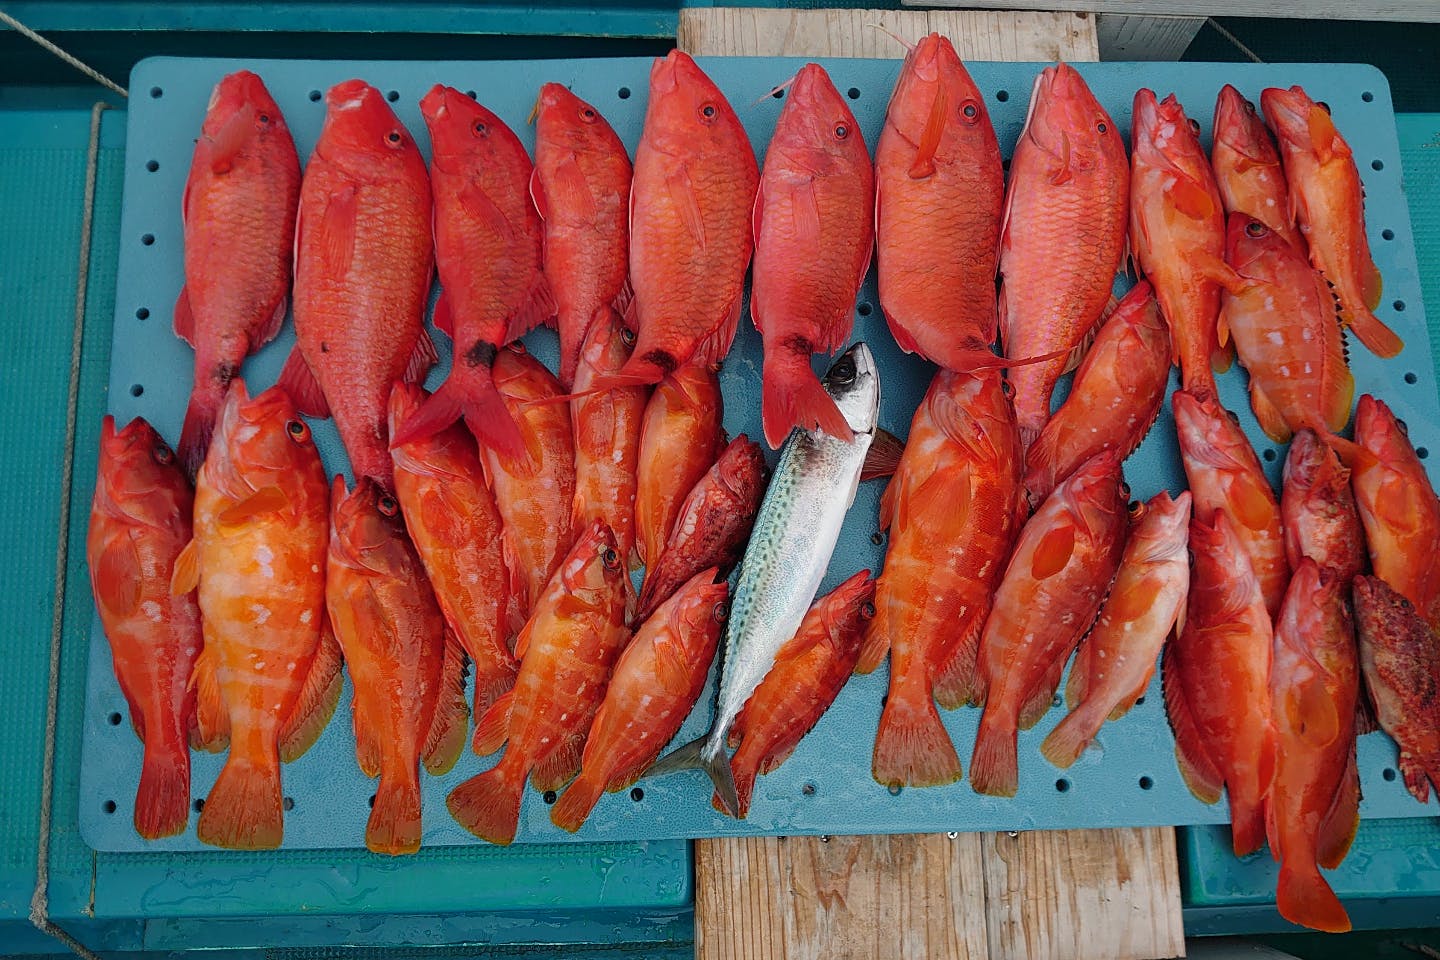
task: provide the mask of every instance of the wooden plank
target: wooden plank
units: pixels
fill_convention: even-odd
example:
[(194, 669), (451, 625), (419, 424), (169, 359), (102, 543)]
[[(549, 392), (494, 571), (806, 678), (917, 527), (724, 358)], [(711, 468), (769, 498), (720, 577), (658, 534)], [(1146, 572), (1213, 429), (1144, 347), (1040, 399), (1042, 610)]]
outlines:
[[(1174, 16), (1233, 16), (1242, 12), (1233, 0), (901, 0), (902, 6), (983, 9), (1023, 10), (1032, 5), (1042, 5), (1047, 9), (1072, 12), (1169, 15)], [(1413, 22), (1440, 22), (1440, 4), (1430, 0), (1270, 0), (1262, 10), (1252, 8), (1244, 13), (1250, 14), (1263, 12), (1265, 17), (1328, 20), (1371, 20)]]
[(873, 10), (849, 9), (803, 10), (748, 8), (681, 8), (676, 45), (695, 55), (900, 58), (905, 50), (889, 33), (912, 42), (936, 30), (951, 39), (962, 59), (1024, 61), (1085, 61), (1099, 58), (1093, 16), (1054, 12)]
[[(1003, 960), (1098, 956), (1122, 960), (1154, 956), (1163, 942), (1168, 956), (1181, 955), (1179, 881), (1172, 830), (1116, 830), (992, 837), (974, 834), (816, 838), (734, 838), (696, 841), (696, 926), (698, 958), (765, 958), (930, 957)], [(687, 8), (680, 11), (678, 46), (696, 55), (895, 57), (903, 50), (873, 24), (912, 41), (934, 30), (950, 36), (962, 58), (1085, 62), (1099, 57), (1094, 18), (1076, 14), (954, 11), (769, 10), (750, 8)], [(1105, 954), (1074, 951), (1084, 937), (1116, 948)], [(984, 861), (1032, 850), (1043, 852), (991, 865)], [(1047, 911), (1047, 904), (1064, 899), (1068, 912)], [(1046, 891), (1042, 902), (1027, 898), (1034, 891)]]
[(1175, 61), (1180, 59), (1206, 21), (1204, 17), (1133, 16), (1117, 14), (1100, 14), (1097, 18), (1097, 30), (1101, 60), (1110, 61)]
[(980, 834), (815, 838), (737, 838), (696, 842), (696, 956), (701, 960), (771, 958), (778, 960), (865, 960), (882, 957), (904, 960), (983, 960), (990, 956), (986, 940), (984, 889)]
[(992, 957), (1008, 960), (1143, 960), (1185, 956), (1175, 836), (1171, 828), (1131, 829), (983, 834), (988, 939)]

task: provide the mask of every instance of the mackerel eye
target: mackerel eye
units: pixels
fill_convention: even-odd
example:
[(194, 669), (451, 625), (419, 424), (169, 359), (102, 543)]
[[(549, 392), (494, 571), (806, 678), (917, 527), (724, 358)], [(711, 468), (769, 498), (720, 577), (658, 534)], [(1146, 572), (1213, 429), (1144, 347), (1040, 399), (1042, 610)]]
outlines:
[(297, 442), (304, 442), (309, 439), (310, 432), (307, 424), (297, 419), (293, 419), (286, 422), (286, 430), (289, 436)]
[(378, 498), (376, 503), (378, 511), (384, 516), (392, 518), (397, 515), (399, 509), (398, 504), (395, 499), (387, 494), (383, 494)]
[(1193, 118), (1187, 118), (1188, 125), (1192, 133), (1196, 136), (1200, 136), (1201, 130), (1198, 121)]
[(874, 603), (870, 601), (866, 601), (860, 608), (859, 612), (862, 619), (867, 620), (872, 620), (875, 616), (877, 611)]
[(156, 463), (162, 466), (167, 466), (174, 462), (175, 457), (173, 452), (166, 443), (161, 442), (156, 444), (152, 450), (152, 457)]
[(1258, 238), (1262, 237), (1268, 232), (1266, 227), (1258, 221), (1252, 220), (1246, 226), (1245, 230), (1247, 235), (1252, 238)]
[(722, 601), (716, 603), (712, 609), (712, 615), (717, 623), (724, 623), (728, 620), (729, 609), (728, 604)]
[(1133, 500), (1129, 503), (1127, 512), (1130, 520), (1137, 520), (1143, 517), (1145, 513), (1145, 506), (1140, 500)]
[(619, 556), (616, 550), (611, 547), (607, 547), (603, 552), (601, 556), (602, 562), (606, 569), (612, 571), (618, 569), (619, 563)]

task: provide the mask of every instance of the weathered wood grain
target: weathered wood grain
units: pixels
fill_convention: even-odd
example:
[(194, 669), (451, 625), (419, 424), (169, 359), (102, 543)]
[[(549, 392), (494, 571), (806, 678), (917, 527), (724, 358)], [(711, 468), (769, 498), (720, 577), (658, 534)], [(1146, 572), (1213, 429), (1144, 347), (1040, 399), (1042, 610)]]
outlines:
[(1100, 14), (1097, 18), (1097, 32), (1101, 59), (1109, 61), (1178, 61), (1205, 23), (1205, 17), (1135, 16), (1119, 14)]

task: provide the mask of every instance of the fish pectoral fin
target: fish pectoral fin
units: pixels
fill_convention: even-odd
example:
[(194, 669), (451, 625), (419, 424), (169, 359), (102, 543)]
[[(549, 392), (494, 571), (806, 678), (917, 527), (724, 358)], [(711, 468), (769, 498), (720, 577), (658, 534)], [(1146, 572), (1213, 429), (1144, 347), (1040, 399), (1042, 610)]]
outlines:
[(198, 588), (200, 577), (199, 550), (197, 541), (192, 539), (185, 546), (175, 560), (171, 578), (171, 593), (177, 596), (187, 594)]
[(934, 174), (936, 168), (934, 160), (948, 121), (948, 90), (943, 84), (937, 86), (937, 91), (919, 141), (916, 146), (916, 153), (908, 172), (910, 179), (923, 179)]
[(321, 418), (330, 417), (330, 410), (322, 389), (297, 344), (292, 350), (283, 367), (277, 383), (296, 404), (297, 411), (306, 416)]
[(1200, 183), (1194, 179), (1179, 177), (1167, 193), (1166, 198), (1174, 210), (1186, 218), (1197, 221), (1205, 221), (1215, 217), (1218, 211), (1214, 196)]
[(342, 652), (328, 619), (322, 610), (320, 637), (302, 688), (290, 716), (279, 732), (280, 757), (285, 762), (291, 762), (301, 756), (314, 744), (329, 722), (338, 704), (342, 683)]
[(464, 651), (456, 634), (448, 628), (444, 631), (444, 651), (438, 695), (434, 716), (421, 755), (426, 770), (433, 775), (443, 775), (453, 768), (463, 750), (468, 724), (469, 715), (465, 692), (466, 664)]
[[(682, 162), (675, 165), (666, 173), (665, 184), (676, 213), (696, 244), (703, 249), (708, 245), (703, 215), (698, 202), (697, 193), (686, 165)], [(633, 213), (633, 190), (632, 192), (632, 217)]]
[(1055, 185), (1062, 185), (1073, 179), (1072, 162), (1072, 151), (1069, 136), (1062, 130), (1060, 136), (1060, 153), (1057, 158), (1058, 165), (1051, 177), (1051, 183)]
[(825, 630), (801, 630), (782, 645), (776, 653), (774, 663), (779, 663), (796, 659), (802, 656), (815, 646), (825, 635)]
[(1164, 585), (1164, 577), (1156, 572), (1142, 578), (1129, 589), (1111, 592), (1105, 603), (1102, 615), (1108, 619), (1120, 623), (1132, 623), (1148, 613), (1153, 608), (1155, 600)]
[(1349, 152), (1334, 123), (1332, 116), (1322, 107), (1316, 104), (1311, 106), (1307, 119), (1307, 130), (1318, 161), (1323, 165), (1339, 157), (1348, 156)]
[(142, 581), (139, 553), (127, 531), (118, 536), (110, 538), (92, 568), (92, 581), (97, 601), (108, 611), (118, 616), (128, 616), (139, 607)]
[(432, 322), (435, 327), (447, 336), (454, 338), (454, 319), (446, 289), (442, 287), (436, 301), (432, 316)]
[(1322, 747), (1333, 743), (1341, 733), (1341, 718), (1338, 713), (1333, 695), (1318, 678), (1305, 681), (1286, 684), (1281, 695), (1281, 706), (1287, 724), (1292, 734), (1311, 746)]
[(203, 139), (208, 155), (207, 160), (212, 173), (223, 176), (233, 168), (235, 160), (252, 136), (255, 129), (255, 108), (249, 103), (243, 105), (230, 116), (215, 135)]
[(1039, 581), (1055, 575), (1065, 568), (1073, 554), (1075, 546), (1075, 529), (1073, 524), (1067, 522), (1059, 525), (1046, 532), (1033, 551), (1031, 576)]
[(520, 232), (503, 211), (496, 205), (479, 185), (472, 180), (467, 182), (460, 190), (457, 197), (461, 209), (473, 220), (498, 237), (506, 239), (512, 239), (518, 236)]
[[(347, 276), (353, 261), (357, 226), (358, 206), (358, 185), (350, 184), (330, 195), (316, 230), (315, 244), (320, 253), (325, 273), (334, 278)], [(297, 243), (300, 230), (305, 228), (306, 222), (300, 219), (297, 223)]]
[(898, 468), (904, 451), (904, 443), (892, 433), (877, 427), (875, 431), (861, 471), (861, 482), (892, 476)]
[(687, 661), (683, 644), (670, 629), (661, 631), (653, 642), (656, 676), (661, 686), (666, 692), (676, 696), (681, 696), (688, 692), (692, 684), (692, 667)]
[(1247, 472), (1233, 475), (1228, 491), (1227, 503), (1232, 519), (1251, 530), (1265, 530), (1277, 514), (1273, 493), (1262, 477), (1256, 477)]
[(812, 178), (796, 186), (792, 193), (791, 215), (795, 232), (794, 243), (803, 245), (803, 249), (819, 252), (821, 244), (821, 215), (815, 189), (815, 183)]
[(289, 506), (288, 496), (279, 486), (269, 485), (257, 490), (244, 499), (231, 504), (219, 513), (217, 520), (222, 527), (240, 527), (263, 515), (281, 512)]
[(1191, 261), (1201, 275), (1218, 284), (1228, 292), (1234, 295), (1244, 294), (1256, 282), (1240, 274), (1222, 260), (1211, 255), (1197, 254)]

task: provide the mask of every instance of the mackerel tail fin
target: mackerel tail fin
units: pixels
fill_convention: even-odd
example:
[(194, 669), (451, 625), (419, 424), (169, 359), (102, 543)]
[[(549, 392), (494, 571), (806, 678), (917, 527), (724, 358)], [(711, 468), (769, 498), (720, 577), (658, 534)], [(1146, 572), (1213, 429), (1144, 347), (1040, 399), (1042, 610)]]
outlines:
[(725, 750), (723, 739), (717, 737), (713, 751), (705, 749), (711, 736), (707, 734), (676, 749), (655, 763), (646, 771), (645, 776), (660, 776), (689, 769), (700, 768), (707, 773), (724, 808), (723, 812), (738, 818), (740, 807), (737, 789)]

